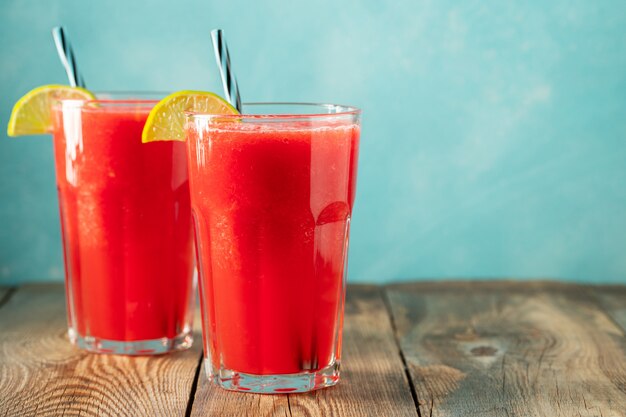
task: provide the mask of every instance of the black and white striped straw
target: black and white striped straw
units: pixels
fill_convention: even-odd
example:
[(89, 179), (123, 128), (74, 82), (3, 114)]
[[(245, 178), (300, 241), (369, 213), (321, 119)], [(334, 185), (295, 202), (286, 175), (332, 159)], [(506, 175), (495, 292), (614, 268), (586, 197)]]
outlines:
[(220, 73), (225, 94), (228, 101), (232, 105), (240, 112), (242, 110), (240, 93), (235, 76), (232, 70), (229, 53), (223, 33), (221, 29), (215, 29), (211, 31), (211, 36), (216, 59)]
[(52, 34), (60, 60), (65, 69), (71, 86), (74, 87), (85, 87), (85, 83), (84, 80), (78, 71), (75, 56), (73, 51), (62, 26), (57, 26), (52, 29)]

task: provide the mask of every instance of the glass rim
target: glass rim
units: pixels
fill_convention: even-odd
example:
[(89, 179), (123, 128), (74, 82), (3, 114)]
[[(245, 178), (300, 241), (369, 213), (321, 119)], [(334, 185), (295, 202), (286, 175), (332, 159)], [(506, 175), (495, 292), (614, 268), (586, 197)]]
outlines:
[(63, 98), (55, 100), (57, 104), (64, 103), (71, 103), (71, 107), (80, 107), (92, 105), (103, 105), (107, 107), (135, 107), (143, 105), (153, 105), (171, 93), (159, 91), (126, 91), (121, 90), (117, 91), (97, 91), (91, 92), (97, 97), (94, 99), (75, 99), (77, 98), (63, 99)]
[(304, 113), (300, 112), (288, 113), (271, 113), (271, 112), (259, 114), (242, 113), (232, 114), (216, 114), (207, 112), (185, 111), (186, 118), (197, 119), (209, 119), (218, 118), (223, 121), (230, 120), (239, 120), (243, 118), (248, 120), (281, 119), (293, 120), (294, 119), (316, 119), (342, 117), (357, 117), (361, 115), (362, 111), (359, 107), (338, 104), (305, 102), (244, 102), (242, 106), (257, 106), (261, 107), (282, 106), (305, 107), (332, 110), (339, 110), (334, 112), (318, 112)]

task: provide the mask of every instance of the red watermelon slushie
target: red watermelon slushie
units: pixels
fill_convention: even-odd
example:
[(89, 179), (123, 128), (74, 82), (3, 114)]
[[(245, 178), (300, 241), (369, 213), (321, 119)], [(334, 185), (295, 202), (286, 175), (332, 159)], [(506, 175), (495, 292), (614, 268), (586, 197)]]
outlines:
[(54, 145), (65, 260), (70, 339), (81, 347), (101, 353), (154, 354), (188, 347), (191, 343), (191, 321), (193, 310), (193, 244), (185, 143), (176, 142), (141, 144), (141, 133), (148, 114), (157, 101), (137, 100), (100, 100), (96, 101), (63, 101), (53, 112), (55, 120)]

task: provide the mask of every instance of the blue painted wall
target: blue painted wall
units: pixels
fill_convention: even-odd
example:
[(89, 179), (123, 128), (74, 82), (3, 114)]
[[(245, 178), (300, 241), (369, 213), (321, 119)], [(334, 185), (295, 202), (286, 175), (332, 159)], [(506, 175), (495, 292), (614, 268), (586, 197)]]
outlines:
[[(354, 216), (349, 278), (353, 281), (380, 282), (410, 278), (545, 277), (595, 282), (626, 282), (626, 8), (622, 1), (533, 1), (529, 2), (400, 0), (383, 4), (377, 1), (165, 1), (3, 0), (0, 4), (0, 121), (7, 122), (12, 103), (34, 86), (66, 81), (51, 42), (50, 27), (62, 23), (67, 27), (88, 86), (96, 90), (154, 90), (205, 89), (220, 91), (208, 33), (211, 27), (225, 28), (244, 100), (326, 101), (359, 105), (364, 112), (357, 204)], [(9, 139), (1, 135), (0, 142), (0, 283), (62, 279), (63, 272), (51, 143), (48, 137)]]

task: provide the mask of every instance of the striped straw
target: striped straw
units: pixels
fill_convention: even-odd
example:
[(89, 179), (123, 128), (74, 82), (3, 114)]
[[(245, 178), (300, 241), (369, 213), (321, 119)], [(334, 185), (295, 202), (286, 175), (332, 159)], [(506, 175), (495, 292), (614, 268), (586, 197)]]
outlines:
[(74, 87), (85, 87), (85, 83), (78, 71), (75, 57), (73, 51), (62, 26), (57, 26), (52, 29), (52, 34), (60, 60), (65, 69), (71, 86)]
[(235, 107), (240, 113), (242, 109), (240, 93), (236, 79), (232, 70), (228, 48), (221, 29), (215, 29), (211, 31), (211, 36), (216, 59), (219, 69), (225, 94), (229, 103)]

